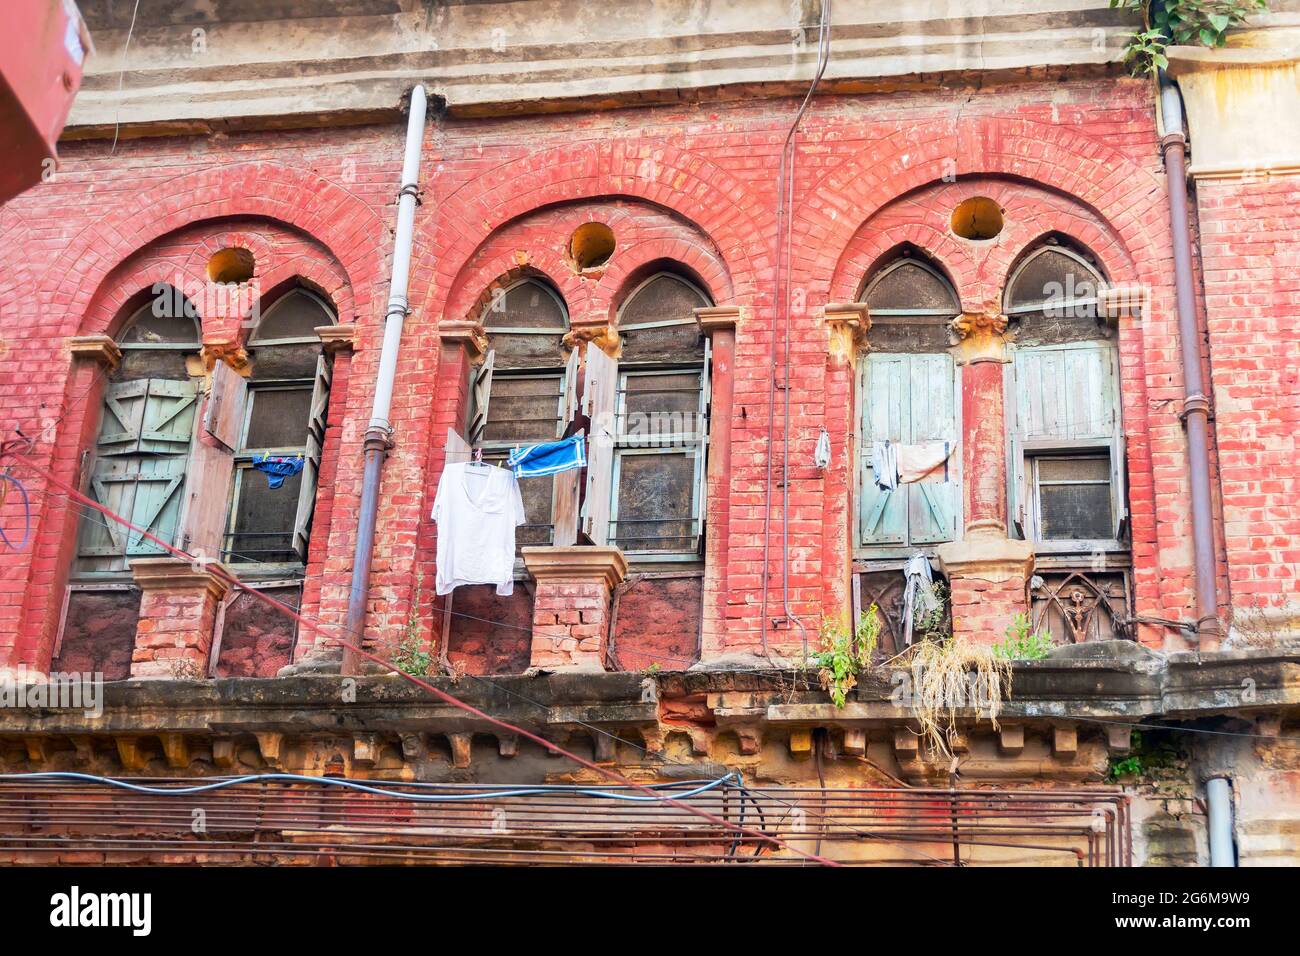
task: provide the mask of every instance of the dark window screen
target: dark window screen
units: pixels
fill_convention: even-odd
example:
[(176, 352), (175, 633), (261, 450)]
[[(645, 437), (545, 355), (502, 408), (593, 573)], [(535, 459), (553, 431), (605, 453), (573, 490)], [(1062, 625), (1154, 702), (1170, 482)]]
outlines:
[(1037, 461), (1037, 469), (1041, 535), (1046, 540), (1108, 539), (1114, 536), (1109, 458), (1104, 456), (1082, 458), (1044, 458)]
[(267, 448), (295, 448), (305, 445), (313, 391), (311, 387), (289, 389), (258, 389), (250, 393), (253, 401), (244, 447), (252, 449)]
[(250, 468), (241, 470), (241, 488), (229, 550), (231, 561), (291, 562), (299, 559), (293, 549), (293, 535), (302, 475), (289, 476), (278, 489), (270, 489), (267, 475)]
[(516, 378), (494, 374), (488, 408), (488, 416), (482, 439), (488, 442), (533, 442), (554, 440), (559, 437), (559, 392), (562, 376)]
[(693, 547), (696, 533), (692, 516), (695, 465), (693, 456), (680, 454), (621, 454), (619, 460), (618, 495), (618, 516), (614, 526), (615, 542), (626, 551), (687, 551)]

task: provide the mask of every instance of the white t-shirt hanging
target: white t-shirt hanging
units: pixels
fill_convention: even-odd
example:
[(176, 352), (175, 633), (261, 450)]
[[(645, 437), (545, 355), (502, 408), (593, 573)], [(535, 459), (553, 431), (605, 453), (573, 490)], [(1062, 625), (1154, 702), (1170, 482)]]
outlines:
[(526, 521), (521, 492), (513, 472), (497, 467), (458, 462), (446, 465), (440, 479), (431, 516), (438, 525), (436, 591), (438, 595), (449, 594), (457, 585), (494, 584), (498, 595), (506, 596), (513, 593), (515, 552), (515, 528)]

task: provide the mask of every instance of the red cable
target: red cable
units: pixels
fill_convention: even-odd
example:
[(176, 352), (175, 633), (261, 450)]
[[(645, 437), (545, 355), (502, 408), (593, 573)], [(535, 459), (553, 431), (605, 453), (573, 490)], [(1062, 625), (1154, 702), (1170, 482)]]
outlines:
[[(391, 670), (445, 702), (476, 716), (491, 724), (522, 736), (584, 767), (604, 775), (617, 782), (696, 815), (732, 831), (766, 841), (820, 864), (839, 867), (841, 863), (799, 849), (777, 837), (733, 823), (630, 780), (613, 771), (586, 760), (537, 735), (492, 716), (424, 681), (399, 669), (389, 662), (342, 638), (324, 635), (322, 628), (301, 615), (294, 609), (255, 589), (246, 586), (220, 565), (206, 565), (214, 575), (231, 586), (246, 591), (269, 606), (291, 617), (326, 640), (333, 641), (363, 657)], [(77, 502), (89, 506), (141, 535), (178, 558), (194, 563), (195, 557), (172, 546), (19, 456), (15, 461)]]

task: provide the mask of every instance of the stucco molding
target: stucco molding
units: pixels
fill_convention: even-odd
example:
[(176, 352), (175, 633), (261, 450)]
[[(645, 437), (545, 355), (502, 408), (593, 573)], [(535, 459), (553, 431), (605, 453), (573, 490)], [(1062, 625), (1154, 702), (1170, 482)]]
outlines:
[(1034, 549), (1030, 542), (1012, 539), (975, 536), (968, 536), (966, 540), (942, 544), (936, 549), (942, 571), (951, 579), (978, 579), (998, 584), (1014, 580), (1025, 580), (1032, 575), (1034, 567)]
[(526, 569), (538, 581), (585, 583), (595, 581), (602, 582), (610, 592), (627, 577), (628, 563), (621, 549), (610, 546), (574, 546), (542, 547), (523, 547), (522, 556)]
[(144, 591), (187, 591), (191, 592), (206, 591), (214, 598), (221, 599), (231, 587), (227, 579), (217, 574), (216, 570), (225, 571), (224, 567), (214, 563), (200, 565), (184, 561), (175, 557), (168, 556), (153, 558), (137, 558), (131, 561), (131, 570), (134, 581)]
[(116, 369), (122, 357), (122, 353), (116, 342), (108, 335), (86, 335), (84, 336), (75, 336), (69, 339), (69, 349), (74, 359), (93, 361), (108, 370)]

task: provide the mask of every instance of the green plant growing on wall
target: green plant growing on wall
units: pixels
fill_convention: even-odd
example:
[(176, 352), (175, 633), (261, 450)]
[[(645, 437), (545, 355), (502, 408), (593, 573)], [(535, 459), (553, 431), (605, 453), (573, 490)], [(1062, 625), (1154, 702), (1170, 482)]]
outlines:
[(1133, 34), (1126, 47), (1125, 61), (1134, 75), (1149, 75), (1168, 66), (1167, 49), (1168, 45), (1197, 45), (1213, 48), (1224, 47), (1228, 31), (1244, 22), (1251, 14), (1267, 10), (1267, 0), (1110, 0), (1110, 7), (1139, 11), (1143, 17), (1144, 29)]
[(993, 645), (992, 650), (995, 657), (1007, 660), (1032, 660), (1046, 658), (1054, 646), (1050, 633), (1046, 631), (1035, 631), (1031, 633), (1031, 624), (1027, 614), (1018, 613), (1013, 616), (1012, 622), (1006, 629), (1004, 640)]
[(1126, 778), (1136, 778), (1139, 783), (1160, 783), (1159, 778), (1173, 775), (1178, 778), (1184, 768), (1186, 757), (1168, 740), (1158, 739), (1159, 734), (1144, 736), (1140, 731), (1134, 730), (1131, 735), (1130, 750), (1126, 756), (1114, 755), (1110, 758), (1107, 775), (1108, 782), (1116, 783)]
[(841, 708), (845, 706), (848, 691), (856, 686), (858, 676), (869, 669), (878, 643), (881, 624), (876, 605), (872, 604), (860, 617), (856, 627), (852, 630), (829, 616), (823, 621), (820, 633), (822, 650), (810, 656), (810, 661), (818, 670), (818, 675), (822, 688), (828, 692), (835, 706)]
[(421, 635), (419, 611), (422, 594), (422, 574), (417, 571), (416, 583), (408, 616), (398, 640), (397, 646), (391, 654), (391, 661), (403, 672), (413, 676), (422, 677), (434, 675), (435, 663), (433, 655), (426, 646)]

